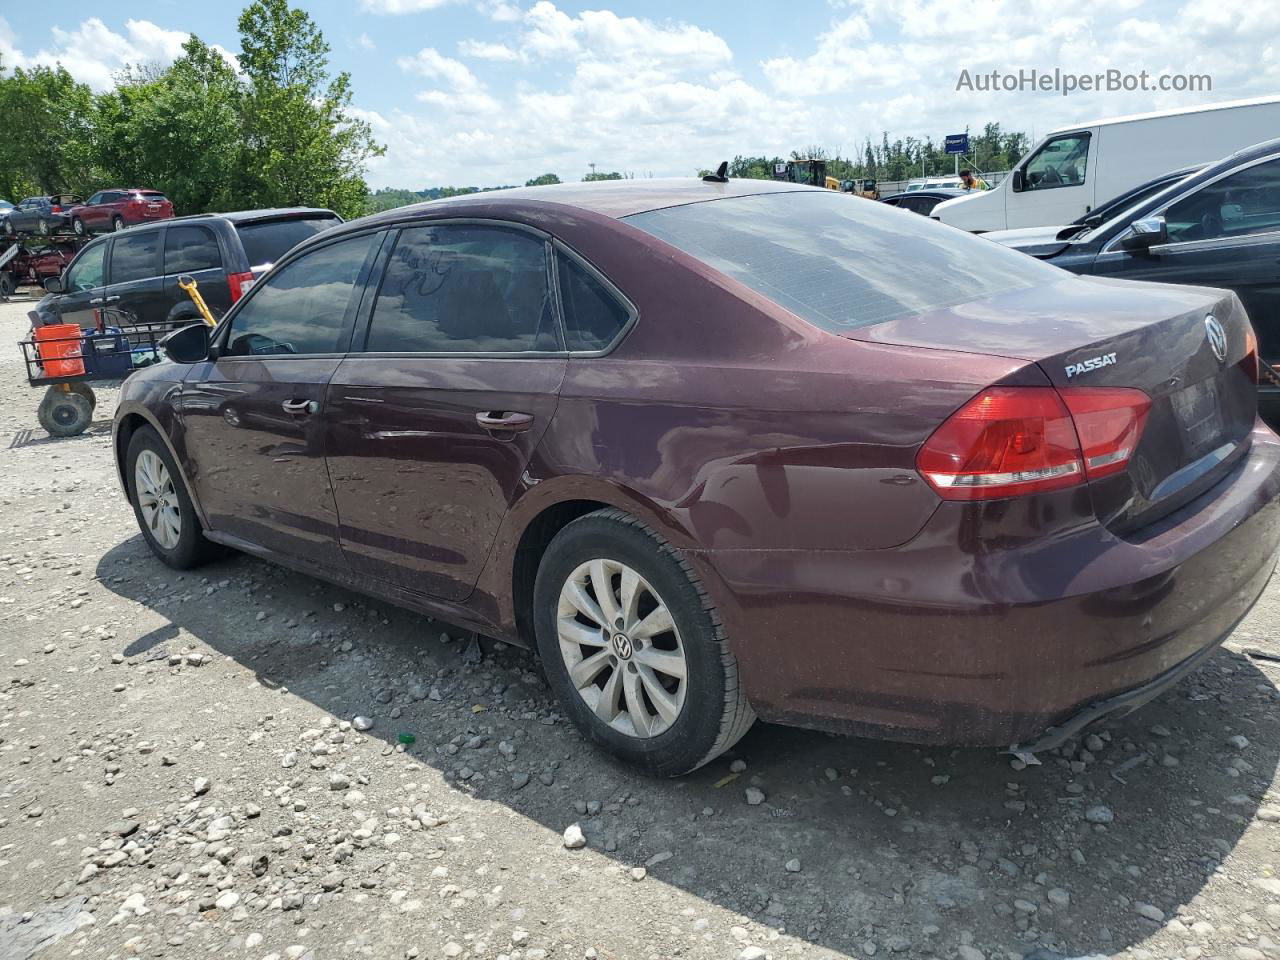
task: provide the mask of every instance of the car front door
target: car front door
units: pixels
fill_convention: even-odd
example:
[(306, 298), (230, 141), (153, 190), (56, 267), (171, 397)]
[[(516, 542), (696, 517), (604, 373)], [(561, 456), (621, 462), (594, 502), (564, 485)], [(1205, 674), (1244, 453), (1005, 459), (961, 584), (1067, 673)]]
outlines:
[(86, 246), (62, 274), (63, 293), (53, 300), (53, 308), (61, 323), (75, 323), (85, 330), (96, 326), (96, 312), (104, 305), (105, 258), (108, 246), (108, 241), (100, 241)]
[(1146, 251), (1127, 251), (1120, 248), (1121, 233), (1095, 261), (1094, 271), (1097, 275), (1229, 288), (1239, 295), (1258, 335), (1261, 356), (1274, 361), (1280, 353), (1280, 157), (1272, 157), (1224, 175), (1172, 200), (1153, 214), (1164, 216), (1169, 240)]
[(104, 193), (100, 192), (90, 196), (76, 213), (79, 218), (86, 232), (92, 232), (100, 227), (100, 220), (101, 204)]
[(356, 310), (381, 233), (344, 238), (306, 251), (255, 287), (218, 331), (214, 359), (194, 365), (184, 382), (180, 399), (185, 455), (195, 489), (212, 531), (236, 542), (331, 568), (344, 569), (346, 564), (337, 540), (337, 514), (325, 459), (325, 388), (349, 344)]
[(377, 295), (364, 330), (359, 330), (350, 356), (342, 362), (327, 388), (328, 461), (337, 503), (343, 549), (353, 570), (419, 593), (454, 600), (464, 599), (473, 590), (511, 499), (525, 482), (528, 463), (555, 410), (567, 363), (560, 338), (549, 276), (549, 244), (539, 233), (500, 224), (446, 223), (405, 228), (389, 243)]
[(1006, 194), (1006, 219), (1008, 228), (1049, 225), (1070, 222), (1087, 213), (1094, 202), (1093, 181), (1088, 175), (1092, 137), (1088, 131), (1062, 135), (1047, 142), (1020, 168), (1022, 189)]

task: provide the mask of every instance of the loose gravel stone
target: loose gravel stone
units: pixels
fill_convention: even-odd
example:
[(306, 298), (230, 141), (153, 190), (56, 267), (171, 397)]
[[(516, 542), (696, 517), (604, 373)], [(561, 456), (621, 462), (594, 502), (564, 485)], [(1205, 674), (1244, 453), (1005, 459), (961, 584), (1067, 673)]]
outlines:
[(572, 850), (579, 849), (587, 845), (587, 840), (580, 825), (576, 823), (569, 826), (563, 833), (563, 844), (565, 848)]

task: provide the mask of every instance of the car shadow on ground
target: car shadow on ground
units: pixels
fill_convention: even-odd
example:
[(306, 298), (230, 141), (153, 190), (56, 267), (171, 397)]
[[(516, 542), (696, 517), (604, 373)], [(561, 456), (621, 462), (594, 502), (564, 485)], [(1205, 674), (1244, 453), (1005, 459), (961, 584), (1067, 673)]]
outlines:
[[(340, 720), (367, 713), (389, 753), (401, 732), (416, 735), (406, 752), (468, 794), (499, 803), (556, 833), (579, 820), (593, 847), (629, 866), (649, 863), (651, 876), (753, 920), (836, 951), (865, 957), (867, 940), (902, 956), (953, 955), (957, 944), (971, 942), (993, 956), (1046, 949), (1070, 955), (1116, 952), (1144, 941), (1162, 927), (1145, 904), (1190, 923), (1202, 915), (1197, 896), (1248, 827), (1275, 771), (1280, 734), (1274, 683), (1248, 658), (1226, 650), (1151, 705), (1094, 732), (1103, 739), (1073, 744), (1022, 771), (994, 751), (933, 748), (871, 741), (758, 724), (731, 754), (680, 780), (655, 782), (590, 749), (556, 710), (531, 653), (486, 641), (482, 664), (468, 664), (465, 643), (441, 643), (444, 625), (256, 560), (235, 556), (188, 575), (161, 567), (136, 535), (108, 551), (98, 563), (97, 576), (110, 591), (150, 608), (164, 622), (126, 645), (126, 657), (159, 660), (196, 640)], [(478, 733), (491, 737), (481, 750), (451, 750), (448, 745)], [(604, 802), (596, 816), (575, 812), (576, 800)], [(519, 747), (510, 762), (495, 749), (502, 738)], [(757, 807), (743, 799), (749, 785), (767, 795)], [(745, 759), (746, 771), (731, 773), (731, 758)], [(1227, 743), (1234, 734), (1248, 738), (1248, 747)]]

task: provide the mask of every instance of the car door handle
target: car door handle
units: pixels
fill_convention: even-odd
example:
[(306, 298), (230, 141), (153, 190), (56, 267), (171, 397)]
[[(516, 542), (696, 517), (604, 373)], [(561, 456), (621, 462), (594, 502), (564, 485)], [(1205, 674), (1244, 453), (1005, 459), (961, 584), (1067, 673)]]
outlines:
[(282, 408), (286, 413), (293, 414), (316, 414), (319, 410), (319, 404), (316, 400), (296, 399), (282, 401)]
[(122, 298), (118, 295), (117, 295), (104, 298), (104, 302), (109, 303), (117, 302)]
[(487, 431), (522, 432), (527, 430), (532, 426), (534, 419), (533, 415), (525, 413), (509, 411), (480, 411), (475, 414), (476, 422)]

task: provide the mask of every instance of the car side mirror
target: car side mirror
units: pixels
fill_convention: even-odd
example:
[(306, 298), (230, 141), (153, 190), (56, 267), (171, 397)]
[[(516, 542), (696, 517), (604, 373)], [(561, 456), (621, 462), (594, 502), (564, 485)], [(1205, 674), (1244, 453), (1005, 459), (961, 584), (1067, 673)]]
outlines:
[(1023, 172), (1021, 169), (1016, 169), (1012, 175), (1012, 190), (1015, 192), (1021, 192), (1025, 189), (1025, 184)]
[(61, 277), (50, 277), (45, 279), (44, 284), (45, 290), (49, 293), (60, 294), (65, 292), (65, 288)]
[(1131, 251), (1148, 252), (1152, 247), (1168, 242), (1167, 222), (1163, 216), (1154, 216), (1136, 220), (1131, 224), (1129, 233), (1121, 240), (1121, 248)]
[(186, 364), (197, 363), (210, 358), (210, 338), (211, 328), (202, 321), (198, 321), (171, 332), (160, 341), (159, 345), (169, 359), (177, 363)]

